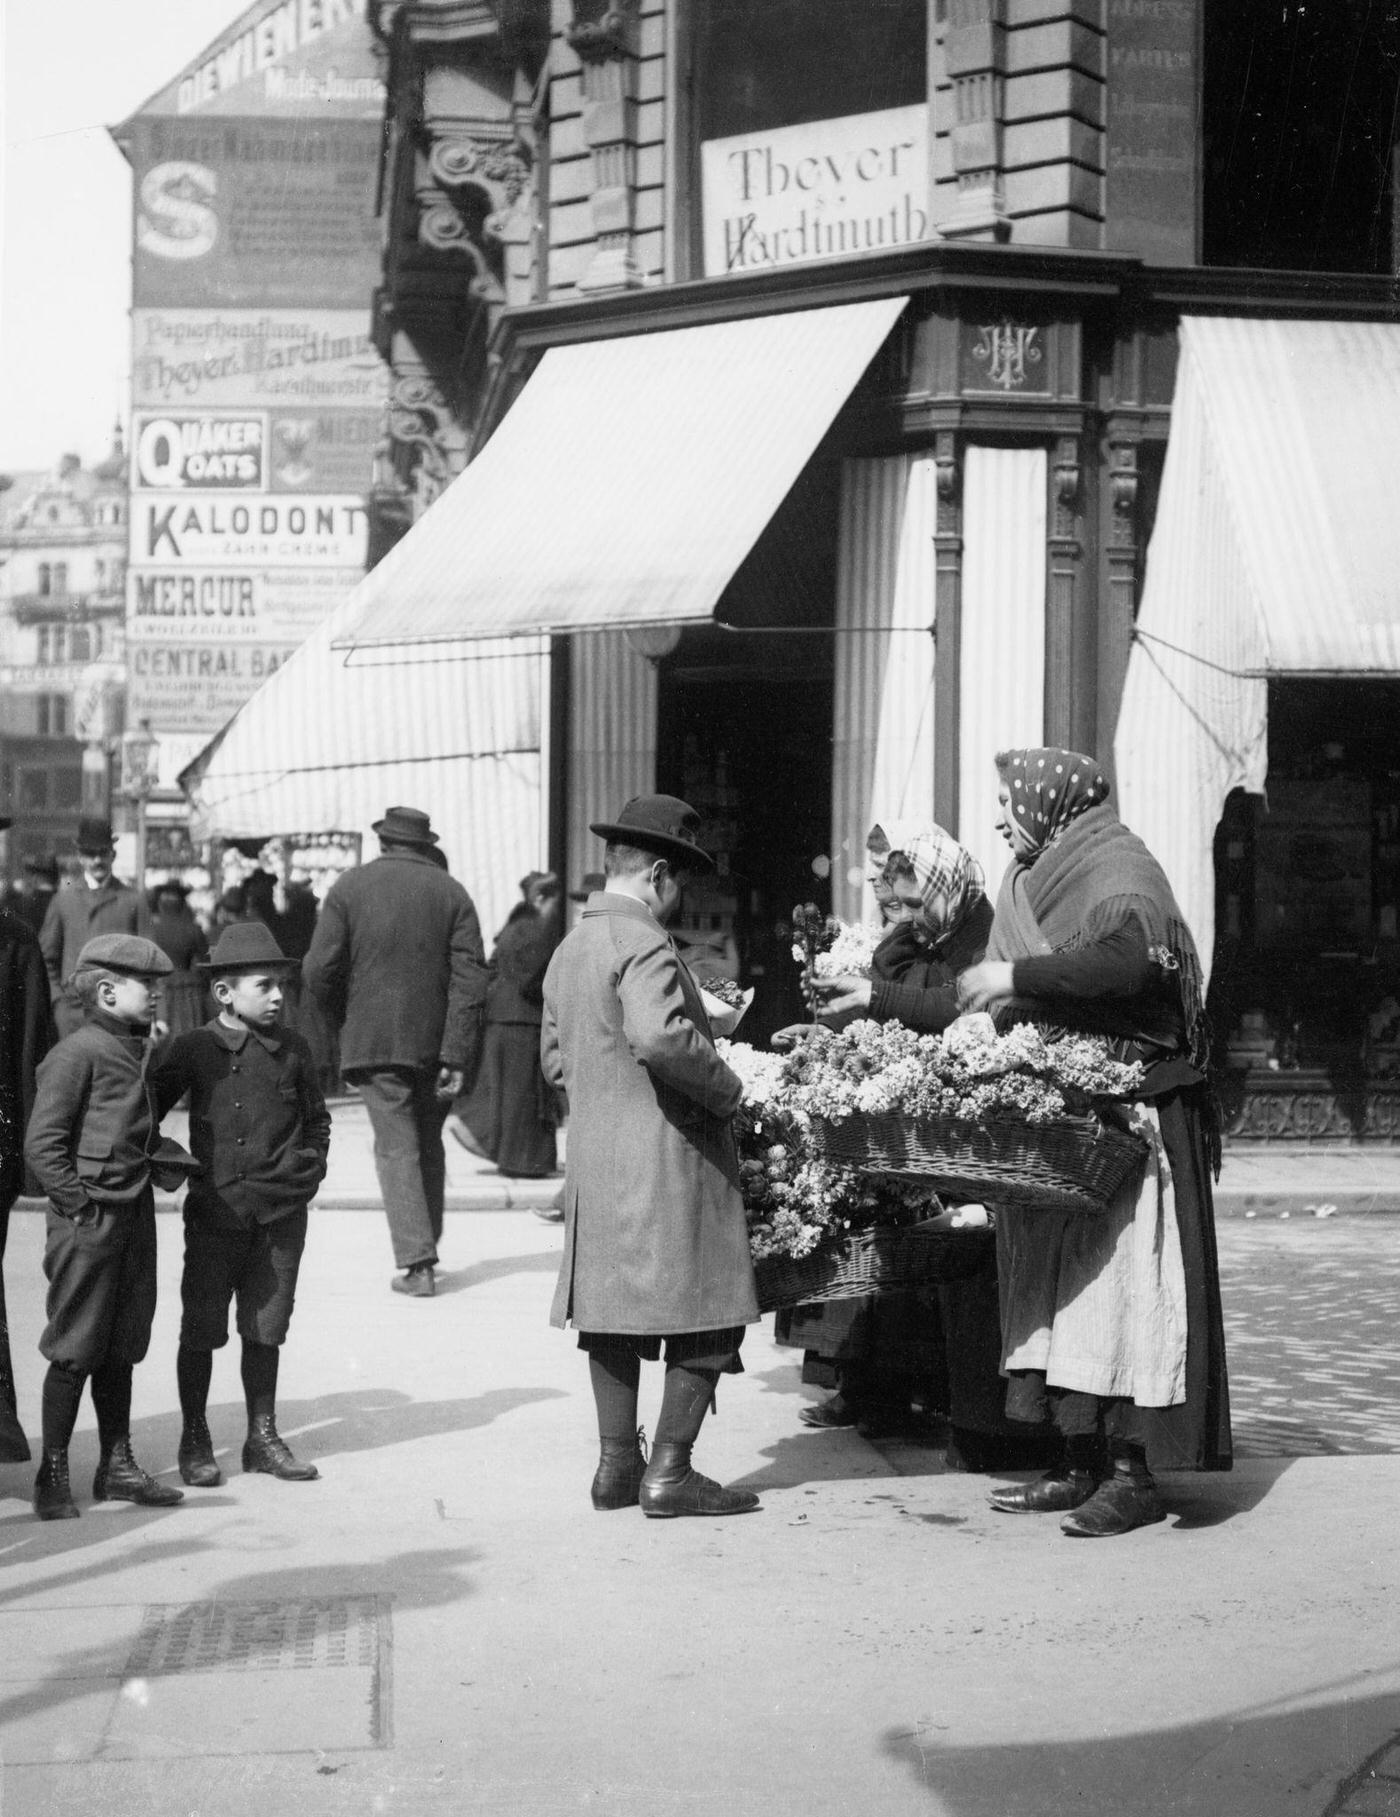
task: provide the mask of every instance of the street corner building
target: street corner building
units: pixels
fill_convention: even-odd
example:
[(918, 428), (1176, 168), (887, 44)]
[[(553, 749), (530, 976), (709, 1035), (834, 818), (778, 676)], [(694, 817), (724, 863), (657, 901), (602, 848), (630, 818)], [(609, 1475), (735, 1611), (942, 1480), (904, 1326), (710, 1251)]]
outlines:
[[(463, 857), (489, 923), (534, 862), (574, 883), (598, 862), (587, 824), (605, 805), (658, 788), (697, 804), (718, 871), (688, 897), (683, 933), (753, 979), (752, 1039), (801, 1016), (785, 925), (823, 859), (834, 913), (862, 914), (864, 832), (880, 816), (935, 817), (999, 880), (994, 752), (1044, 743), (1098, 754), (1129, 822), (1162, 857), (1212, 980), (1222, 1084), (1235, 1137), (1400, 1134), (1400, 769), (1395, 592), (1400, 522), (1382, 494), (1400, 438), (1400, 354), (1389, 145), (1400, 27), (1390, 16), (1323, 20), (1291, 0), (1070, 0), (1051, 14), (1031, 0), (896, 1), (876, 7), (564, 0), (457, 13), (430, 0), (369, 0), (388, 125), (369, 319), (391, 403), (364, 530), (370, 569), (185, 772), (202, 825), (368, 817), (353, 778), (372, 776), (377, 808), (398, 762), (443, 785), (445, 844)], [(1308, 70), (1306, 106), (1284, 103), (1296, 68)], [(1334, 155), (1308, 153), (1303, 118)], [(168, 474), (179, 436), (155, 450)]]

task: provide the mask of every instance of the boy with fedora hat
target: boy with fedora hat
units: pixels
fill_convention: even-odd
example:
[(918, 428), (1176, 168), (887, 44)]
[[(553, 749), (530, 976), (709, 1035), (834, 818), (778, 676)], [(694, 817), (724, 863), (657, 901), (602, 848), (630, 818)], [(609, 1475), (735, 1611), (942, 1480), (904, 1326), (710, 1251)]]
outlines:
[(82, 867), (82, 877), (71, 887), (59, 889), (50, 899), (39, 937), (51, 984), (55, 1020), (60, 1037), (70, 1035), (83, 1024), (84, 1008), (71, 983), (80, 951), (88, 940), (107, 933), (146, 935), (148, 914), (141, 894), (115, 878), (113, 871), (115, 848), (110, 820), (85, 817), (78, 824), (77, 847)]
[(200, 969), (207, 977), (219, 1012), (205, 1025), (166, 1042), (154, 1062), (153, 1081), (162, 1114), (189, 1091), (191, 1147), (202, 1169), (186, 1193), (182, 1317), (176, 1369), (183, 1424), (177, 1463), (185, 1483), (210, 1488), (223, 1482), (206, 1417), (214, 1352), (228, 1342), (228, 1310), (235, 1301), (248, 1425), (241, 1467), (286, 1481), (314, 1480), (318, 1470), (296, 1459), (277, 1431), (275, 1405), (280, 1347), (287, 1337), (308, 1223), (308, 1206), (325, 1174), (332, 1125), (307, 1042), (280, 1022), (285, 979), (295, 968), (264, 923), (252, 922), (229, 925)]
[(47, 1322), (38, 1347), (49, 1362), (42, 1395), (43, 1458), (34, 1488), (34, 1511), (43, 1520), (77, 1518), (69, 1482), (68, 1451), (84, 1384), (90, 1377), (99, 1433), (100, 1459), (93, 1486), (94, 1500), (121, 1499), (148, 1506), (169, 1506), (181, 1500), (181, 1492), (157, 1482), (134, 1460), (130, 1439), (131, 1375), (148, 1348), (156, 1300), (156, 1240), (152, 1186), (158, 1121), (146, 1063), (156, 981), (170, 970), (170, 962), (152, 942), (131, 933), (107, 933), (87, 941), (78, 953), (72, 979), (74, 995), (87, 1011), (87, 1021), (49, 1052), (38, 1068), (35, 1100), (26, 1135), (25, 1157), (49, 1199), (44, 1267), (48, 1281)]
[[(698, 987), (667, 933), (688, 875), (714, 868), (696, 839), (700, 816), (677, 797), (650, 794), (629, 801), (615, 820), (591, 827), (606, 843), (604, 888), (591, 895), (579, 923), (557, 948), (545, 977), (541, 1057), (546, 1078), (568, 1094), (570, 1129), (566, 1164), (564, 1254), (551, 1315), (554, 1326), (573, 1325), (588, 1356), (601, 1445), (591, 1500), (599, 1510), (641, 1505), (650, 1517), (736, 1514), (759, 1506), (751, 1492), (724, 1488), (691, 1468), (691, 1450), (722, 1373), (739, 1373), (743, 1328), (759, 1318), (731, 1124), (743, 1090), (738, 1075), (718, 1057)], [(637, 1423), (640, 1362), (659, 1358), (665, 1340), (665, 1387), (652, 1457), (644, 1462)]]
[(403, 806), (390, 808), (374, 827), (381, 844), (381, 856), (342, 875), (328, 891), (303, 969), (305, 986), (340, 1033), (342, 1071), (361, 1094), (373, 1129), (375, 1165), (399, 1273), (391, 1279), (392, 1290), (416, 1298), (432, 1297), (443, 1222), (446, 1164), (442, 1133), (451, 1102), (474, 1077), (482, 1046), (488, 978), (477, 912), (468, 893), (434, 857), (439, 842), (426, 812)]

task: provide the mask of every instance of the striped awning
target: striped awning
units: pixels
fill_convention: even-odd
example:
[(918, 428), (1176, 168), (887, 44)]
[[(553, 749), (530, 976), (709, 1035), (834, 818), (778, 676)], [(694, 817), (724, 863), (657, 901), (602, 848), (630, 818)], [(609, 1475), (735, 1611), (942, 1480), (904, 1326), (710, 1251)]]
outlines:
[(707, 617), (890, 331), (907, 299), (899, 297), (592, 342), (549, 350), (482, 452), (359, 587), (335, 643), (342, 649), (694, 621)]
[(1146, 839), (1167, 870), (1208, 965), (1214, 934), (1213, 838), (1226, 796), (1233, 788), (1262, 791), (1267, 767), (1267, 677), (1400, 674), (1400, 324), (1188, 318), (1181, 322), (1179, 366), (1163, 480), (1115, 743), (1117, 787), (1124, 819)]

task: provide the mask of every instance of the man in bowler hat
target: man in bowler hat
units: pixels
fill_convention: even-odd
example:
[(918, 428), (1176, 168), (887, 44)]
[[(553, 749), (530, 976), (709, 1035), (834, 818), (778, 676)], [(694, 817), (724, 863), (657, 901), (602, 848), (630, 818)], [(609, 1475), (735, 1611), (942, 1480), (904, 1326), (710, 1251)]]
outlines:
[(112, 872), (115, 853), (111, 824), (108, 820), (85, 818), (79, 824), (77, 843), (83, 876), (74, 887), (58, 890), (50, 901), (40, 933), (40, 944), (50, 979), (55, 1021), (61, 1038), (72, 1033), (83, 1024), (85, 1012), (71, 982), (80, 951), (89, 940), (108, 933), (146, 935), (148, 915), (141, 893), (117, 880)]
[[(739, 1373), (743, 1327), (759, 1319), (732, 1126), (743, 1088), (739, 1076), (718, 1057), (698, 987), (667, 933), (687, 877), (714, 868), (696, 839), (700, 817), (678, 798), (655, 794), (630, 800), (615, 821), (592, 825), (606, 842), (604, 887), (590, 896), (580, 921), (556, 950), (545, 977), (541, 1061), (548, 1081), (567, 1092), (570, 1126), (566, 1165), (564, 1253), (551, 1315), (555, 1326), (573, 1325), (588, 1356), (600, 1438), (600, 1460), (591, 1491), (595, 1509), (641, 1508), (650, 1517), (737, 1514), (757, 1508), (757, 1495), (721, 1486), (690, 1467), (691, 1450), (722, 1373)], [(640, 1362), (659, 1358), (664, 1339), (667, 1370), (651, 1462), (644, 1462), (637, 1422)]]
[(426, 812), (399, 805), (374, 824), (382, 855), (338, 878), (328, 893), (303, 968), (304, 984), (341, 1032), (341, 1068), (363, 1097), (374, 1133), (374, 1157), (397, 1266), (392, 1288), (413, 1297), (433, 1297), (443, 1217), (446, 1165), (442, 1130), (451, 1104), (480, 1061), (488, 978), (477, 912), (467, 891), (433, 859), (438, 840)]

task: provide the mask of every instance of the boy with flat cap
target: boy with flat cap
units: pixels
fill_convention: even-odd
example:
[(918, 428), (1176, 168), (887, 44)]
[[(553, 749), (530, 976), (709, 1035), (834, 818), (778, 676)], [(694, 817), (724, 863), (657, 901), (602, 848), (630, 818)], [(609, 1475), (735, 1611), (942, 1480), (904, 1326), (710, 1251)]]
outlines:
[(87, 1020), (52, 1050), (38, 1067), (35, 1101), (26, 1133), (25, 1157), (49, 1198), (44, 1269), (48, 1280), (47, 1323), (39, 1347), (49, 1363), (42, 1395), (42, 1461), (34, 1489), (34, 1511), (41, 1520), (77, 1518), (69, 1482), (68, 1451), (84, 1384), (90, 1378), (99, 1431), (100, 1459), (93, 1486), (94, 1500), (121, 1499), (147, 1506), (169, 1506), (182, 1499), (181, 1492), (159, 1483), (139, 1466), (130, 1447), (132, 1372), (147, 1352), (156, 1301), (156, 1244), (151, 1161), (158, 1124), (146, 1066), (156, 980), (171, 970), (168, 958), (151, 942), (135, 934), (109, 933), (87, 941), (78, 953), (71, 982)]
[(325, 1175), (332, 1126), (307, 1041), (280, 1022), (285, 980), (299, 963), (286, 957), (264, 923), (231, 924), (201, 966), (219, 1010), (206, 1025), (170, 1040), (158, 1053), (152, 1073), (161, 1114), (190, 1091), (190, 1145), (201, 1168), (186, 1194), (182, 1314), (177, 1370), (183, 1427), (177, 1462), (185, 1484), (213, 1488), (223, 1481), (206, 1418), (214, 1351), (227, 1343), (229, 1304), (236, 1302), (248, 1427), (241, 1468), (287, 1481), (315, 1480), (317, 1467), (298, 1461), (277, 1432), (275, 1404), (280, 1348), (287, 1336), (308, 1222), (308, 1205)]

